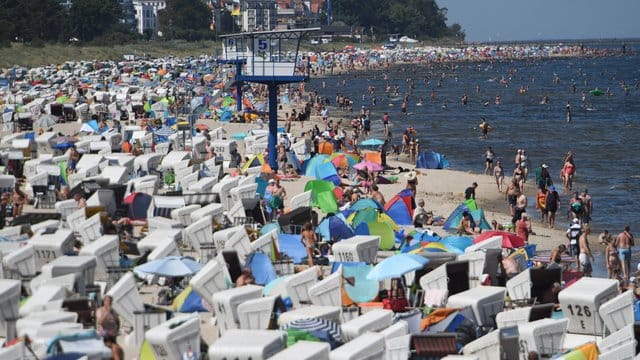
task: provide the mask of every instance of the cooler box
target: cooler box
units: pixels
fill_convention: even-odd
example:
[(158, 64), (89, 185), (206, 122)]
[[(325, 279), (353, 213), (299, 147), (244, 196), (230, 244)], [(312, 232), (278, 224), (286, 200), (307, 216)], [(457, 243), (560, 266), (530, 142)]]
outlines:
[(330, 345), (324, 342), (302, 341), (298, 341), (293, 345), (269, 358), (271, 360), (329, 360), (330, 349)]
[(337, 348), (330, 353), (330, 360), (349, 360), (372, 359), (382, 359), (385, 345), (384, 338), (381, 334), (369, 332), (364, 334), (363, 334), (343, 345)]
[(302, 308), (288, 311), (280, 315), (278, 319), (278, 324), (280, 327), (296, 320), (314, 318), (319, 318), (331, 321), (339, 324), (342, 307), (310, 305)]
[(193, 220), (192, 219), (191, 214), (195, 211), (200, 209), (202, 205), (196, 204), (187, 205), (186, 206), (174, 209), (171, 212), (171, 218), (180, 222), (183, 226), (187, 226), (191, 224)]
[(212, 220), (211, 216), (207, 215), (206, 216), (197, 218), (193, 223), (184, 229), (183, 237), (185, 243), (189, 243), (195, 251), (200, 252), (201, 244), (209, 244), (213, 243), (213, 229)]
[(276, 296), (270, 296), (251, 300), (247, 300), (239, 305), (237, 309), (239, 320), (239, 329), (245, 329), (264, 330), (268, 329), (274, 307)]
[(521, 359), (527, 360), (526, 354), (531, 351), (535, 351), (541, 356), (550, 356), (559, 353), (563, 347), (563, 343), (569, 321), (566, 319), (543, 319), (532, 322), (518, 325), (519, 339)]
[(564, 315), (569, 321), (568, 331), (572, 333), (598, 336), (604, 333), (604, 325), (599, 313), (600, 306), (604, 303), (618, 295), (618, 281), (611, 279), (591, 278), (583, 277), (568, 287), (559, 292), (558, 298)]
[(211, 203), (191, 213), (191, 219), (192, 223), (206, 216), (211, 216), (213, 220), (215, 220), (217, 224), (224, 224), (224, 210), (222, 204), (215, 203)]
[(96, 277), (104, 281), (108, 279), (107, 269), (111, 267), (119, 267), (119, 239), (117, 235), (104, 235), (91, 243), (87, 244), (80, 250), (79, 255), (84, 256), (95, 256), (97, 261), (96, 270)]
[(210, 360), (264, 360), (269, 359), (286, 348), (286, 342), (287, 336), (285, 332), (277, 330), (249, 330), (231, 329), (212, 344), (209, 348), (208, 354)]
[(479, 360), (494, 360), (501, 359), (500, 334), (500, 330), (495, 330), (467, 344), (463, 348), (463, 354), (469, 356), (475, 356)]
[(223, 179), (215, 185), (214, 185), (212, 189), (212, 193), (217, 194), (218, 198), (224, 209), (228, 211), (232, 208), (233, 204), (231, 197), (230, 190), (238, 186), (239, 181), (238, 177), (228, 177)]
[(43, 234), (31, 239), (30, 243), (34, 246), (36, 255), (36, 271), (40, 271), (43, 265), (62, 256), (73, 252), (73, 248), (74, 236), (71, 230), (59, 229), (56, 233), (50, 234)]
[(202, 299), (210, 303), (214, 294), (227, 289), (231, 287), (232, 283), (225, 264), (220, 263), (217, 259), (210, 259), (197, 274), (190, 279), (189, 283), (194, 291), (200, 295)]
[(448, 297), (447, 307), (454, 308), (463, 308), (469, 306), (473, 309), (474, 315), (476, 319), (476, 323), (480, 326), (489, 327), (495, 327), (495, 315), (504, 310), (504, 301), (506, 292), (504, 287), (485, 286), (481, 286), (452, 295)]
[(2, 263), (9, 269), (17, 274), (21, 278), (32, 277), (36, 275), (36, 254), (35, 247), (29, 244), (5, 255), (2, 259)]
[(218, 329), (221, 335), (224, 335), (227, 330), (232, 329), (237, 329), (239, 325), (239, 319), (237, 309), (240, 304), (248, 300), (259, 298), (262, 296), (263, 287), (255, 285), (247, 285), (241, 287), (220, 291), (212, 295), (212, 306), (218, 321)]
[(200, 346), (200, 322), (198, 314), (190, 315), (177, 316), (159, 325), (148, 330), (145, 334), (145, 338), (151, 347), (157, 360), (167, 360), (182, 359), (184, 353), (191, 352), (199, 356)]
[(380, 238), (379, 236), (363, 235), (359, 235), (346, 239), (336, 243), (331, 247), (336, 261), (343, 262), (364, 262), (368, 264), (374, 264), (376, 260)]
[(95, 256), (64, 256), (54, 260), (46, 265), (43, 265), (42, 272), (51, 275), (51, 277), (55, 277), (70, 274), (78, 274), (75, 285), (78, 293), (81, 295), (86, 295), (86, 285), (94, 285), (95, 275), (95, 271), (97, 262)]
[(285, 279), (284, 283), (287, 295), (290, 297), (294, 308), (299, 308), (303, 303), (307, 304), (310, 303), (309, 290), (317, 281), (318, 267), (314, 266), (296, 274), (290, 276)]
[(627, 291), (600, 305), (599, 313), (609, 333), (613, 333), (629, 325), (634, 324), (634, 310), (635, 296), (631, 291)]
[(358, 337), (368, 331), (381, 331), (392, 325), (393, 319), (393, 311), (384, 309), (380, 310), (374, 310), (360, 316), (341, 325), (342, 336), (345, 341), (349, 341)]
[(325, 306), (342, 306), (342, 295), (341, 291), (342, 277), (342, 271), (336, 271), (319, 282), (309, 288), (308, 294), (313, 304)]
[(231, 161), (231, 154), (232, 150), (237, 150), (237, 144), (235, 140), (215, 140), (210, 144), (217, 156), (222, 156), (225, 161)]
[(122, 276), (118, 282), (111, 287), (111, 289), (106, 293), (113, 298), (112, 306), (117, 313), (131, 325), (135, 324), (134, 312), (140, 312), (144, 311), (144, 307), (143, 302), (136, 285), (133, 273), (129, 272)]

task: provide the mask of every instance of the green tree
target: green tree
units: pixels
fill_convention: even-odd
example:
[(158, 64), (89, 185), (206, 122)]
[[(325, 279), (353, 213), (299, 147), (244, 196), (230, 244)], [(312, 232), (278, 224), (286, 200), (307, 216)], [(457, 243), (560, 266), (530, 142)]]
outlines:
[(70, 31), (70, 35), (84, 41), (88, 41), (108, 33), (117, 24), (122, 13), (118, 0), (74, 0), (69, 13)]
[(159, 28), (167, 38), (186, 38), (189, 40), (194, 40), (194, 34), (199, 34), (203, 37), (209, 29), (209, 25), (211, 21), (211, 11), (202, 1), (186, 0), (167, 0), (165, 9), (161, 10), (158, 15), (159, 19)]

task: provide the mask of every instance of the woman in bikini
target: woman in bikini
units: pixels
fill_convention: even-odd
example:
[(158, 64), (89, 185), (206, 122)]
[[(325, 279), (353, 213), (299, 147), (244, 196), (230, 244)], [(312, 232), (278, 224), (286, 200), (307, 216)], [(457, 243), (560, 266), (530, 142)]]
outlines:
[(514, 178), (517, 183), (520, 190), (520, 191), (524, 191), (524, 176), (525, 174), (523, 169), (519, 163), (514, 170), (512, 177)]
[(502, 192), (504, 176), (504, 172), (503, 168), (502, 163), (501, 161), (497, 161), (497, 165), (494, 167), (493, 171), (496, 181), (496, 182), (499, 192)]
[(306, 222), (303, 227), (301, 235), (301, 243), (305, 246), (307, 254), (307, 260), (309, 268), (314, 266), (313, 259), (316, 247), (317, 236), (310, 222)]
[(608, 244), (605, 250), (606, 262), (606, 267), (609, 279), (618, 279), (620, 275), (620, 263), (617, 250), (614, 245), (612, 240)]

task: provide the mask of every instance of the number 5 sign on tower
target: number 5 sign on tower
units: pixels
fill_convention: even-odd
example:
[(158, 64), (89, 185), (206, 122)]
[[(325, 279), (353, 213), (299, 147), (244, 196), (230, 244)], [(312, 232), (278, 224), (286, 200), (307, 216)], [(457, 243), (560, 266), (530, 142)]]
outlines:
[(264, 38), (256, 38), (254, 41), (254, 51), (255, 55), (260, 56), (258, 57), (266, 58), (269, 50), (269, 43), (268, 39)]

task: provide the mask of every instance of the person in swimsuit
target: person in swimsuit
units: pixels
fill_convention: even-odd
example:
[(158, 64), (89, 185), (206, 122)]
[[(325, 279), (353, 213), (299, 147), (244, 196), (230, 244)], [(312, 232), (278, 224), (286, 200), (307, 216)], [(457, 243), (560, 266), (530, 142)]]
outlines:
[(606, 267), (609, 279), (618, 279), (620, 276), (620, 261), (617, 250), (614, 245), (612, 241), (607, 244), (605, 251), (605, 255)]
[(623, 280), (629, 280), (629, 275), (631, 260), (631, 247), (634, 246), (634, 238), (630, 231), (630, 226), (627, 225), (621, 233), (617, 235), (613, 243), (618, 252), (618, 256), (622, 266)]
[(497, 161), (497, 165), (494, 167), (493, 171), (496, 181), (496, 182), (499, 192), (503, 192), (502, 191), (504, 176), (504, 172), (501, 161)]
[(517, 183), (520, 190), (520, 191), (524, 191), (524, 171), (521, 166), (522, 165), (517, 165), (512, 175), (512, 178), (515, 179)]
[(542, 186), (541, 185), (538, 190), (536, 198), (536, 209), (540, 210), (541, 222), (543, 224), (547, 221), (548, 211), (546, 207), (546, 200), (548, 195), (548, 191), (546, 187)]
[(556, 190), (555, 186), (552, 185), (547, 193), (547, 197), (545, 201), (545, 205), (548, 215), (549, 228), (553, 229), (555, 225), (555, 221), (556, 213), (560, 207), (561, 201), (559, 195)]
[(488, 147), (484, 154), (485, 158), (485, 167), (484, 174), (488, 174), (491, 175), (495, 154), (492, 148), (493, 147)]
[(119, 332), (120, 324), (119, 316), (111, 307), (113, 299), (110, 295), (106, 295), (103, 300), (103, 306), (96, 310), (96, 322), (98, 334), (104, 337), (117, 337)]
[(528, 175), (528, 158), (524, 149), (523, 148), (521, 153), (520, 160), (520, 167), (522, 168), (523, 172), (523, 185), (525, 181), (526, 182)]
[(517, 179), (513, 178), (512, 178), (511, 182), (507, 185), (506, 194), (505, 193), (505, 198), (508, 202), (510, 211), (510, 213), (513, 217), (518, 196), (520, 192), (520, 190)]
[(314, 264), (313, 261), (314, 253), (316, 248), (317, 236), (310, 222), (304, 223), (303, 229), (301, 235), (301, 243), (305, 246), (307, 254), (307, 258), (308, 266), (313, 268)]

